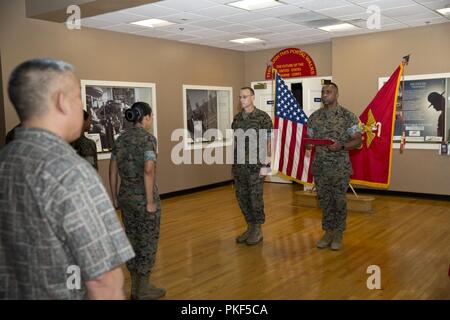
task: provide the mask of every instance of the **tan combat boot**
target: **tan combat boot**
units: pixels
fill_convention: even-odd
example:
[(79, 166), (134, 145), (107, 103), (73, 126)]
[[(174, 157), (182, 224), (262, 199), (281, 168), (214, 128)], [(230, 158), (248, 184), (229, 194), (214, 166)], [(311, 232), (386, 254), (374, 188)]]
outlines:
[(241, 244), (244, 243), (245, 243), (252, 231), (255, 227), (255, 225), (253, 224), (248, 224), (247, 226), (247, 230), (236, 238), (236, 242)]
[(316, 246), (320, 249), (327, 248), (332, 243), (334, 234), (333, 230), (326, 230), (326, 231), (323, 237), (317, 242)]
[(158, 288), (152, 284), (148, 282), (148, 277), (140, 275), (136, 273), (131, 274), (132, 283), (131, 296), (131, 300), (154, 300), (158, 299), (162, 297), (166, 294), (166, 290), (162, 288)]
[(343, 233), (339, 231), (336, 231), (334, 235), (333, 241), (332, 241), (331, 245), (331, 249), (334, 250), (340, 250), (342, 247), (342, 243)]
[(256, 224), (252, 230), (251, 230), (250, 234), (247, 239), (246, 242), (247, 245), (253, 245), (257, 244), (263, 240), (263, 236), (260, 224)]

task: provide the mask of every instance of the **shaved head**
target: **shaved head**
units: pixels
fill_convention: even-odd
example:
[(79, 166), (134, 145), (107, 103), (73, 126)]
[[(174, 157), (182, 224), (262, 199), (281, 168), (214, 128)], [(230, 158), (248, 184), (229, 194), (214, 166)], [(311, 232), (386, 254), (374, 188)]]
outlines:
[(76, 78), (73, 73), (74, 69), (72, 65), (62, 61), (49, 59), (35, 59), (24, 62), (14, 69), (10, 77), (8, 85), (8, 93), (11, 101), (14, 106), (19, 117), (22, 122), (34, 116), (38, 116), (46, 114), (49, 103), (54, 93), (62, 90), (64, 92), (71, 89)]

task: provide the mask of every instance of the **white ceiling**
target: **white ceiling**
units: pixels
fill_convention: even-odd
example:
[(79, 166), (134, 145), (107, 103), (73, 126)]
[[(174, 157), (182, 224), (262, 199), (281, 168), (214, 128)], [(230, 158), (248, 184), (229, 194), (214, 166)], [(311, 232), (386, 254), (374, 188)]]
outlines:
[[(281, 0), (282, 5), (273, 8), (249, 11), (225, 5), (236, 0), (165, 0), (154, 3), (88, 18), (82, 19), (82, 27), (87, 27), (127, 33), (137, 35), (185, 42), (242, 51), (250, 51), (287, 46), (330, 41), (331, 38), (345, 36), (450, 22), (450, 16), (444, 17), (434, 10), (450, 6), (450, 0), (308, 0)], [(355, 30), (342, 32), (328, 32), (316, 29), (317, 20), (332, 19), (353, 24), (361, 28)], [(366, 20), (370, 14), (366, 12), (370, 5), (378, 6), (381, 11), (381, 29), (367, 29)], [(169, 26), (156, 28), (148, 28), (128, 23), (157, 17), (177, 24)], [(228, 40), (252, 37), (263, 39), (264, 43), (241, 45)]]

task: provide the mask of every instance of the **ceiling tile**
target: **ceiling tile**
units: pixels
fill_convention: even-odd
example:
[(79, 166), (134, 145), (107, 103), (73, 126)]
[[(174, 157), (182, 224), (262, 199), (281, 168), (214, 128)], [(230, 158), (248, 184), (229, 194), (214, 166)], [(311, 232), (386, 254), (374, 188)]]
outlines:
[(344, 21), (347, 20), (364, 19), (365, 21), (370, 15), (371, 17), (371, 14), (366, 12), (362, 12), (362, 13), (347, 15), (340, 16), (338, 17), (339, 19)]
[(230, 48), (230, 49), (242, 51), (252, 51), (261, 50), (265, 49), (265, 46), (261, 44), (262, 45), (253, 45), (247, 44), (245, 45), (238, 45), (231, 47)]
[(405, 7), (389, 9), (385, 10), (382, 11), (382, 14), (389, 17), (398, 17), (411, 15), (420, 14), (424, 13), (429, 12), (429, 9), (425, 8), (422, 6), (418, 5), (414, 5), (414, 6)]
[(250, 12), (246, 12), (242, 13), (223, 17), (221, 19), (229, 22), (246, 24), (251, 21), (254, 21), (263, 19), (267, 19), (267, 17), (266, 16)]
[(289, 24), (285, 21), (280, 19), (274, 18), (265, 18), (267, 19), (263, 19), (254, 21), (248, 21), (246, 24), (253, 26), (264, 28), (267, 27), (284, 25), (285, 24)]
[(416, 1), (418, 2), (430, 9), (433, 10), (445, 8), (446, 6), (450, 6), (450, 1), (448, 0), (441, 0), (433, 1), (428, 0), (424, 1)]
[(335, 8), (320, 10), (316, 11), (319, 13), (331, 17), (337, 17), (353, 15), (358, 14), (366, 14), (367, 9), (359, 6), (353, 5), (350, 6)]
[(221, 31), (217, 30), (207, 29), (201, 29), (203, 30), (199, 30), (189, 33), (191, 34), (202, 37), (207, 38), (215, 36), (224, 35), (229, 34), (226, 32)]
[(146, 29), (145, 27), (138, 26), (127, 24), (121, 24), (113, 26), (100, 28), (102, 29), (112, 31), (129, 33), (133, 32), (137, 32), (142, 31)]
[(305, 29), (307, 29), (309, 28), (298, 24), (289, 23), (278, 26), (274, 26), (263, 28), (274, 32), (280, 32), (278, 33), (293, 31), (297, 31)]
[[(380, 24), (381, 29), (389, 25), (397, 24), (400, 22), (398, 21), (381, 15)], [(368, 29), (367, 25), (367, 21), (363, 20), (362, 21), (358, 21), (350, 20), (352, 21), (347, 21), (350, 23), (361, 28)], [(376, 30), (380, 30), (378, 29), (373, 29)]]
[(449, 20), (443, 17), (437, 17), (439, 18), (428, 19), (424, 19), (412, 21), (405, 22), (410, 26), (414, 26), (412, 27), (431, 25), (431, 24), (448, 23), (449, 21)]
[(387, 25), (382, 27), (382, 31), (394, 30), (406, 28), (408, 27), (408, 25), (401, 23), (395, 23), (397, 24), (393, 24)]
[(205, 20), (207, 19), (207, 17), (190, 13), (186, 12), (185, 12), (178, 14), (174, 15), (170, 15), (161, 17), (161, 19), (167, 20), (171, 22), (180, 23), (178, 24), (186, 23), (190, 23)]
[(161, 27), (156, 28), (156, 29), (164, 31), (179, 33), (188, 33), (200, 30), (204, 30), (205, 29), (199, 26), (195, 26), (191, 24), (185, 24), (179, 25), (181, 24), (176, 24), (174, 25), (173, 25)]
[(349, 6), (350, 4), (349, 2), (342, 0), (315, 0), (315, 1), (302, 4), (298, 5), (302, 8), (315, 11), (318, 10), (328, 9), (332, 8)]
[(193, 13), (206, 16), (210, 18), (218, 18), (235, 14), (243, 13), (243, 10), (241, 9), (236, 8), (224, 5), (219, 5), (221, 6), (216, 6), (202, 9), (193, 11)]
[(427, 11), (421, 13), (409, 15), (395, 17), (396, 20), (403, 22), (407, 21), (420, 20), (431, 19), (443, 17), (436, 13), (435, 13), (431, 11)]
[(185, 40), (190, 40), (197, 39), (200, 37), (187, 34), (172, 34), (174, 35), (170, 35), (164, 36), (165, 39), (172, 40), (178, 40), (176, 41)]
[(217, 27), (214, 28), (214, 29), (226, 32), (241, 32), (249, 29), (250, 28), (248, 25), (238, 24), (226, 24), (228, 25), (224, 25)]
[(303, 37), (307, 37), (317, 35), (325, 35), (329, 34), (328, 32), (316, 29), (304, 29), (306, 30), (301, 30), (297, 31), (289, 32), (286, 34)]
[(296, 37), (295, 35), (286, 33), (273, 33), (275, 34), (270, 34), (265, 36), (261, 36), (262, 39), (268, 41), (276, 41), (287, 40), (291, 39), (291, 40)]
[(213, 6), (216, 6), (217, 4), (211, 1), (203, 0), (167, 0), (163, 1), (160, 1), (156, 3), (162, 7), (166, 7), (174, 9), (181, 11), (186, 11), (186, 12), (190, 11), (197, 10)]
[(219, 35), (208, 37), (211, 41), (228, 41), (233, 40), (239, 38), (240, 38), (240, 36), (232, 33), (226, 33), (228, 34)]
[(368, 8), (366, 7), (373, 6), (378, 6), (381, 10), (385, 10), (387, 9), (403, 7), (416, 5), (415, 1), (409, 0), (378, 0), (376, 1), (367, 1), (360, 4), (362, 6)]
[(228, 25), (230, 23), (220, 20), (210, 19), (212, 20), (206, 20), (198, 21), (190, 23), (192, 25), (208, 28), (214, 28)]
[(176, 14), (181, 12), (178, 10), (173, 9), (159, 6), (156, 4), (146, 4), (148, 5), (144, 5), (128, 9), (123, 12), (128, 13), (136, 14), (153, 18), (157, 18), (163, 16), (171, 15)]
[(304, 12), (309, 10), (301, 9), (298, 7), (291, 5), (284, 5), (272, 8), (262, 9), (254, 11), (256, 13), (266, 16), (273, 17), (277, 17), (285, 15)]
[(214, 40), (202, 38), (191, 38), (193, 39), (188, 39), (182, 40), (180, 41), (186, 42), (198, 44), (203, 45), (209, 45), (213, 43), (215, 43)]
[(307, 12), (297, 13), (279, 17), (281, 19), (291, 22), (299, 24), (301, 24), (304, 22), (311, 21), (328, 18), (327, 16), (320, 14), (316, 12), (309, 11)]
[(310, 3), (316, 0), (282, 0), (283, 3), (289, 4), (293, 4), (299, 6), (306, 3)]
[(145, 19), (149, 19), (145, 16), (143, 16), (132, 14), (126, 13), (119, 11), (118, 12), (114, 12), (100, 15), (93, 17), (94, 19), (99, 20), (118, 23), (126, 23), (133, 22)]
[(251, 29), (243, 31), (238, 33), (238, 35), (247, 37), (251, 37), (258, 38), (267, 35), (272, 34), (274, 33), (262, 28), (257, 28), (259, 29)]
[(141, 31), (137, 32), (134, 32), (134, 34), (139, 35), (151, 37), (156, 37), (156, 38), (172, 35), (173, 33), (156, 29), (149, 29)]
[(100, 28), (116, 25), (121, 23), (108, 22), (110, 21), (97, 20), (93, 18), (84, 18), (86, 19), (81, 19), (81, 27)]
[(208, 1), (213, 2), (217, 4), (224, 4), (229, 3), (234, 1), (232, 0), (210, 0)]

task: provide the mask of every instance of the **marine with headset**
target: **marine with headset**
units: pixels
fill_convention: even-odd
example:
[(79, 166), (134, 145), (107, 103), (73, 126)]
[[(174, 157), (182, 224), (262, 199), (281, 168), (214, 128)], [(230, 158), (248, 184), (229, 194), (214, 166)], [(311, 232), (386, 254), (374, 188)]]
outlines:
[(126, 120), (133, 123), (133, 126), (124, 131), (117, 139), (113, 146), (109, 170), (111, 192), (114, 206), (122, 210), (125, 230), (136, 254), (135, 258), (128, 261), (127, 266), (131, 275), (131, 299), (138, 300), (150, 300), (157, 299), (165, 295), (165, 289), (158, 288), (149, 282), (149, 277), (155, 261), (160, 229), (160, 217), (161, 213), (160, 202), (155, 176), (157, 153), (157, 142), (155, 137), (149, 132), (152, 121), (152, 110), (149, 104), (142, 102), (136, 102), (125, 113)]

